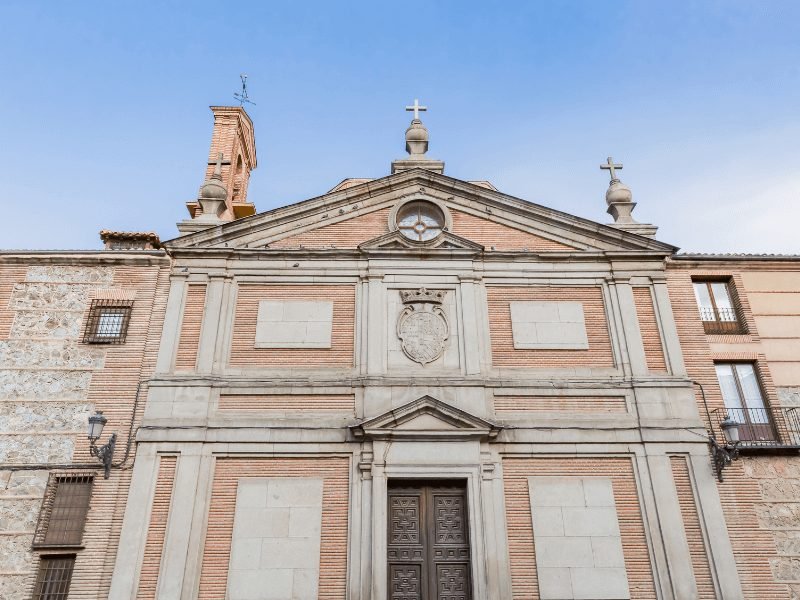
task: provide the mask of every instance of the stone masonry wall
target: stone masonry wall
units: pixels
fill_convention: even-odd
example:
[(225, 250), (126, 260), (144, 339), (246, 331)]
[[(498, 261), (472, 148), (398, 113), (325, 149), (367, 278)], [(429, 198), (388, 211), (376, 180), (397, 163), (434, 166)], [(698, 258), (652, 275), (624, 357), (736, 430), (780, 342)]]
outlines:
[[(41, 266), (29, 266), (23, 280), (12, 283), (9, 297), (1, 299), (0, 310), (11, 311), (11, 324), (7, 339), (0, 339), (0, 463), (11, 464), (70, 463), (73, 458), (76, 436), (84, 432), (86, 420), (94, 407), (87, 398), (93, 371), (103, 368), (104, 349), (79, 344), (83, 320), (94, 290), (110, 286), (115, 275), (112, 267)], [(18, 598), (23, 596), (27, 579), (35, 568), (35, 559), (30, 546), (48, 475), (47, 471), (1, 471), (0, 476), (0, 579), (0, 598)]]
[[(139, 265), (102, 266), (95, 264), (56, 265), (43, 258), (38, 264), (0, 264), (0, 600), (29, 597), (39, 560), (31, 545), (50, 470), (40, 466), (93, 463), (85, 436), (87, 418), (96, 409), (104, 411), (120, 436), (115, 459), (121, 458), (127, 438), (127, 429), (145, 354), (152, 331), (153, 312), (158, 301), (156, 290), (166, 271), (159, 258)], [(104, 598), (110, 572), (106, 558), (115, 556), (115, 530), (110, 524), (119, 520), (124, 509), (129, 472), (122, 472), (108, 480), (96, 479), (84, 536), (84, 550), (79, 550), (69, 598)], [(134, 296), (134, 307), (126, 343), (116, 346), (82, 344), (81, 337), (91, 299), (111, 289), (123, 290)], [(132, 371), (128, 377), (119, 365)]]

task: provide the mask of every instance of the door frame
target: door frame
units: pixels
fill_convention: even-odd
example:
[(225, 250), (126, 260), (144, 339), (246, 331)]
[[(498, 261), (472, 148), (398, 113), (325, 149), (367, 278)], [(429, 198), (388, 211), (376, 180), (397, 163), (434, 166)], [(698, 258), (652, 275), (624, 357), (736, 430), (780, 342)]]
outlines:
[[(465, 505), (463, 509), (463, 514), (467, 539), (467, 545), (470, 550), (469, 588), (471, 600), (475, 600), (471, 594), (472, 590), (471, 546), (472, 542), (470, 535), (469, 526), (471, 515), (467, 492), (467, 483), (465, 479), (421, 479), (417, 480), (404, 478), (387, 478), (387, 537), (389, 529), (388, 515), (390, 494), (392, 488), (399, 488), (407, 490), (419, 490), (422, 501), (420, 505), (419, 516), (420, 534), (423, 540), (425, 566), (420, 574), (423, 575), (421, 583), (426, 591), (423, 597), (432, 600), (436, 599), (436, 591), (431, 596), (432, 574), (430, 569), (435, 563), (432, 554), (434, 543), (432, 539), (434, 532), (432, 528), (434, 520), (430, 510), (432, 507), (428, 504), (430, 494), (438, 488), (445, 488), (449, 486), (452, 490), (458, 490), (459, 495), (464, 499)], [(388, 551), (387, 553), (387, 590), (391, 588), (391, 580), (388, 570)], [(438, 586), (438, 580), (434, 577), (434, 586)]]
[(472, 593), (473, 598), (488, 598), (486, 582), (486, 540), (483, 523), (484, 508), (481, 499), (481, 472), (480, 465), (425, 466), (419, 465), (374, 465), (372, 472), (373, 515), (372, 522), (372, 583), (371, 596), (372, 600), (387, 600), (388, 562), (387, 558), (388, 548), (387, 540), (388, 530), (388, 480), (459, 480), (466, 483), (466, 492), (470, 542), (470, 562)]

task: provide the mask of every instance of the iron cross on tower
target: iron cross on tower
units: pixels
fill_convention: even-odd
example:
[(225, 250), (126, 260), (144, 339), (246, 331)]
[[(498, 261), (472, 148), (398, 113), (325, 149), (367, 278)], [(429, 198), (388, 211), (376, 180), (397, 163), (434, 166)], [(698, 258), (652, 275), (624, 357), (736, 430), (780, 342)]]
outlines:
[(415, 120), (419, 120), (419, 111), (427, 111), (427, 107), (419, 105), (418, 99), (415, 99), (413, 106), (405, 106), (405, 110), (410, 112), (413, 111)]
[(240, 77), (242, 84), (242, 91), (240, 92), (234, 93), (234, 98), (240, 102), (240, 106), (242, 106), (246, 103), (254, 105), (256, 104), (250, 100), (248, 96), (247, 90), (247, 86), (246, 82), (248, 76), (245, 74), (241, 74)]
[(607, 157), (607, 164), (601, 164), (599, 168), (606, 170), (610, 170), (611, 182), (619, 181), (615, 171), (617, 169), (622, 169), (624, 165), (620, 164), (615, 164), (612, 157)]

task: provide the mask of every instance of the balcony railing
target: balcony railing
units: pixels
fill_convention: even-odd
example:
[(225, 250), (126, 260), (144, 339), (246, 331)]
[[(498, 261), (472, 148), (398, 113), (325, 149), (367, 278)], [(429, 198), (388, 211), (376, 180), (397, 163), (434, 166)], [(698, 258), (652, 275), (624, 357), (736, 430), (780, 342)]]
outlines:
[(711, 431), (720, 440), (730, 443), (719, 424), (724, 420), (728, 418), (738, 423), (738, 428), (741, 448), (774, 448), (789, 447), (800, 448), (800, 407), (780, 407), (772, 406), (768, 408), (748, 409), (715, 409), (711, 411)]
[(734, 308), (718, 308), (700, 307), (700, 313), (706, 334), (740, 334), (745, 332)]

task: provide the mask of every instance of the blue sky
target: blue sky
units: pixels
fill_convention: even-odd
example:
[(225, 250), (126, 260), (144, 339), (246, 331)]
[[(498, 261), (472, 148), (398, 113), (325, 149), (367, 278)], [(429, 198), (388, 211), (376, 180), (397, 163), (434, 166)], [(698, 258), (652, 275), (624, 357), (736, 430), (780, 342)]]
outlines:
[(261, 211), (322, 194), (345, 177), (379, 177), (388, 174), (391, 160), (403, 156), (403, 133), (410, 117), (402, 108), (416, 97), (430, 108), (423, 118), (432, 135), (429, 155), (446, 161), (446, 174), (465, 179), (488, 179), (506, 193), (604, 223), (609, 221), (604, 201), (608, 175), (597, 168), (610, 155), (625, 165), (621, 179), (633, 189), (637, 219), (660, 225), (658, 238), (689, 251), (800, 252), (800, 2), (636, 2), (299, 2), (6, 2), (0, 3), (0, 163), (3, 173), (0, 248), (99, 248), (99, 229), (154, 230), (168, 240), (202, 181), (212, 122), (208, 105), (232, 103), (241, 72), (248, 72), (260, 167), (252, 175), (249, 197)]

